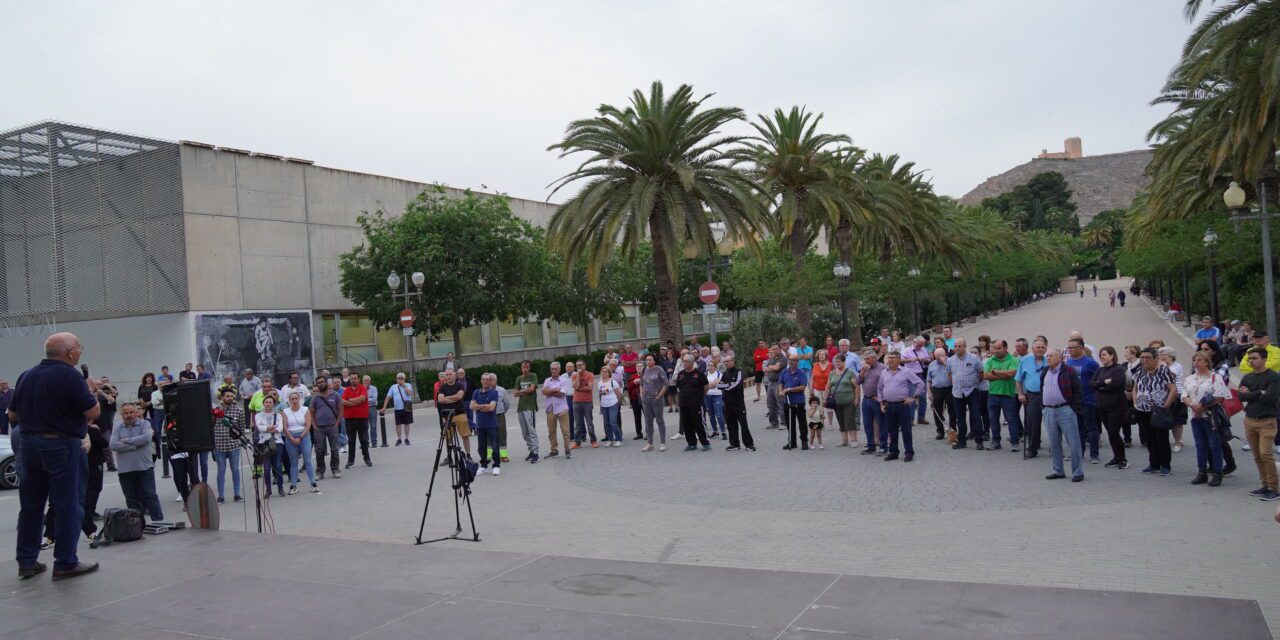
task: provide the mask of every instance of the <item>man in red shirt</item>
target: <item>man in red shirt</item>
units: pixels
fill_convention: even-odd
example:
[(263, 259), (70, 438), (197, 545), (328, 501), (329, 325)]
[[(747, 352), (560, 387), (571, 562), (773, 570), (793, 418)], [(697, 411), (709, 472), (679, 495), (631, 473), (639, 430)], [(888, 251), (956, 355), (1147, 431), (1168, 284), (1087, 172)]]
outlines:
[(358, 438), (364, 462), (367, 467), (373, 467), (369, 452), (369, 439), (368, 428), (369, 408), (367, 396), (367, 388), (360, 383), (361, 379), (357, 373), (351, 373), (348, 384), (342, 391), (343, 416), (346, 424), (349, 444), (347, 464), (345, 468), (349, 469), (354, 466), (355, 452), (355, 443)]
[(824, 347), (828, 353), (828, 362), (834, 362), (836, 354), (839, 353), (839, 349), (832, 336), (829, 335), (825, 337), (825, 343)]
[(759, 340), (756, 347), (753, 352), (755, 386), (756, 396), (754, 401), (759, 401), (764, 378), (763, 363), (769, 356), (769, 349), (765, 340)]
[(591, 448), (598, 448), (597, 436), (594, 429), (593, 410), (593, 396), (594, 376), (587, 368), (584, 361), (580, 360), (576, 363), (576, 372), (571, 379), (573, 386), (573, 414), (575, 422), (573, 449), (578, 449), (589, 436)]
[(640, 356), (633, 349), (631, 343), (625, 343), (622, 348), (622, 353), (620, 354), (619, 359), (623, 367), (624, 372), (628, 378), (632, 375), (636, 373), (637, 364)]

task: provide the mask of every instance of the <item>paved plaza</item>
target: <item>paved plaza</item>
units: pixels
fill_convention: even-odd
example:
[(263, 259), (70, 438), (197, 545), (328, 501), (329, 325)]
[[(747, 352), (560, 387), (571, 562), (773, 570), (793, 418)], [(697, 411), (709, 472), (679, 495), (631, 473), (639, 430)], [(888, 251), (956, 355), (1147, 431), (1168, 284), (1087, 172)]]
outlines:
[[(933, 427), (915, 426), (917, 460), (889, 462), (837, 446), (839, 434), (829, 432), (826, 451), (783, 451), (784, 433), (765, 429), (764, 402), (752, 403), (747, 405), (759, 452), (680, 451), (641, 453), (639, 441), (528, 465), (513, 414), (508, 417), (511, 460), (501, 477), (480, 477), (475, 484), (475, 516), (482, 542), (413, 547), (435, 444), (433, 410), (419, 409), (413, 447), (377, 449), (372, 470), (359, 465), (340, 479), (323, 480), (323, 495), (303, 494), (270, 501), (278, 538), (235, 535), (253, 527), (252, 505), (224, 505), (221, 534), (185, 531), (96, 551), (81, 547), (81, 558), (103, 562), (101, 573), (62, 585), (18, 583), (11, 558), (1, 565), (0, 618), (16, 620), (24, 597), (51, 611), (66, 605), (95, 618), (93, 607), (149, 589), (152, 612), (109, 606), (106, 619), (147, 626), (173, 628), (174, 607), (235, 590), (227, 576), (250, 575), (259, 553), (290, 558), (268, 577), (286, 592), (292, 579), (351, 586), (357, 578), (326, 571), (326, 557), (350, 554), (371, 610), (325, 637), (392, 637), (425, 624), (460, 637), (500, 636), (481, 601), (527, 612), (530, 636), (829, 637), (824, 630), (878, 637), (1019, 637), (1084, 624), (1068, 614), (1095, 610), (1116, 624), (1094, 628), (1101, 637), (1148, 637), (1153, 629), (1168, 629), (1164, 637), (1202, 637), (1207, 634), (1179, 617), (1191, 610), (1209, 617), (1225, 638), (1267, 637), (1252, 602), (1161, 599), (1124, 592), (1255, 600), (1271, 630), (1280, 628), (1280, 528), (1271, 518), (1276, 507), (1245, 495), (1259, 484), (1250, 456), (1235, 446), (1240, 469), (1219, 488), (1192, 487), (1196, 456), (1189, 429), (1169, 479), (1087, 465), (1085, 483), (1048, 482), (1049, 461), (1003, 451), (953, 450), (933, 438)], [(1186, 327), (1166, 324), (1145, 301), (1131, 297), (1127, 308), (1108, 307), (1105, 281), (1097, 298), (1062, 295), (958, 329), (958, 336), (1016, 338), (1043, 334), (1062, 347), (1070, 330), (1081, 329), (1092, 346), (1142, 344), (1160, 337), (1190, 361)], [(427, 538), (452, 532), (452, 505), (441, 500), (428, 517)], [(218, 637), (257, 637), (264, 630), (241, 623), (189, 630)], [(428, 566), (451, 556), (476, 563), (466, 579)], [(167, 516), (180, 516), (171, 481), (157, 479)], [(18, 511), (16, 492), (0, 493), (0, 517), (12, 523)], [(547, 580), (579, 597), (537, 599)], [(101, 506), (123, 504), (111, 473)], [(684, 602), (656, 584), (692, 588)], [(1023, 591), (1011, 587), (1053, 587), (1094, 592)], [(13, 549), (13, 530), (3, 528), (0, 545)], [(623, 433), (634, 435), (630, 412), (623, 410)], [(24, 637), (17, 623), (4, 623), (0, 630)], [(705, 624), (698, 633), (676, 631), (685, 624)], [(1055, 618), (1045, 603), (1058, 601), (1064, 609)], [(204, 546), (217, 543), (224, 554), (212, 558)], [(149, 575), (148, 556), (165, 576)], [(450, 596), (479, 588), (477, 599)], [(691, 601), (719, 611), (687, 610)], [(1145, 460), (1145, 451), (1134, 448), (1130, 460)], [(435, 600), (405, 596), (409, 593), (440, 595)], [(453, 613), (437, 619), (444, 602)]]

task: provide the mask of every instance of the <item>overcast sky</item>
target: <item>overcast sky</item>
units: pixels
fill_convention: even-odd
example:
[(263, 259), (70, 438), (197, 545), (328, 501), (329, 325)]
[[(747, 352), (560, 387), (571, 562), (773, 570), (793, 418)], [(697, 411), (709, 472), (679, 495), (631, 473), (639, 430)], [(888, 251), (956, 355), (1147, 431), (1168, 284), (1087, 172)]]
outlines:
[(822, 127), (872, 151), (899, 154), (927, 170), (940, 193), (956, 196), (1045, 149), (1060, 151), (1064, 137), (1080, 135), (1087, 155), (1137, 149), (1162, 111), (1146, 106), (1161, 86), (1191, 28), (1181, 15), (1182, 0), (1053, 0), (869, 2), (379, 2), (40, 2), (0, 0), (6, 68), (0, 90), (0, 130), (48, 118), (173, 140), (191, 140), (313, 160), (326, 166), (546, 199), (548, 184), (573, 166), (548, 151), (570, 120), (590, 116), (599, 103), (623, 104), (632, 90), (659, 78), (671, 88), (686, 82), (718, 104), (738, 106), (751, 115), (799, 104), (827, 114)]

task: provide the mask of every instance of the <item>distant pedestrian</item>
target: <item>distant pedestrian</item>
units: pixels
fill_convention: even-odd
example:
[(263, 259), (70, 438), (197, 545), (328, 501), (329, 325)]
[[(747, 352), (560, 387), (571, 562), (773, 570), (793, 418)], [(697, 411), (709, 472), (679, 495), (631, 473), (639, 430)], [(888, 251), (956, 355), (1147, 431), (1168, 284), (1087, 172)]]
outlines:
[(1117, 293), (1117, 297), (1122, 308), (1125, 306), (1126, 298), (1126, 293), (1122, 290)]

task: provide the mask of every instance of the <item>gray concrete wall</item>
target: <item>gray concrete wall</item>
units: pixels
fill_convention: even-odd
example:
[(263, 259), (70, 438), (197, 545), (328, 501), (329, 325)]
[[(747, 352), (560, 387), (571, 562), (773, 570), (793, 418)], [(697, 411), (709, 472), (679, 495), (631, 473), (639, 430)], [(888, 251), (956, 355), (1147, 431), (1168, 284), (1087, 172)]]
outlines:
[[(190, 306), (191, 311), (309, 308), (334, 312), (358, 308), (340, 295), (338, 257), (361, 242), (362, 236), (355, 219), (362, 213), (382, 209), (390, 213), (398, 212), (430, 184), (341, 170), (271, 157), (187, 144), (181, 146), (181, 159)], [(556, 207), (550, 203), (512, 198), (513, 213), (540, 226), (546, 226)]]

